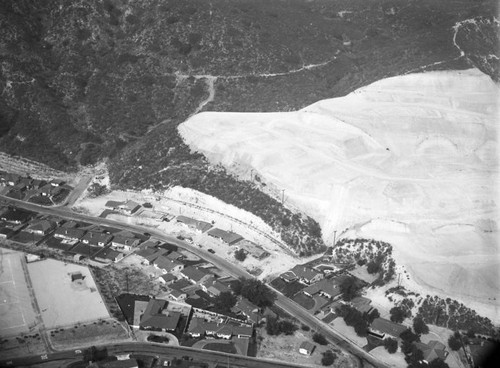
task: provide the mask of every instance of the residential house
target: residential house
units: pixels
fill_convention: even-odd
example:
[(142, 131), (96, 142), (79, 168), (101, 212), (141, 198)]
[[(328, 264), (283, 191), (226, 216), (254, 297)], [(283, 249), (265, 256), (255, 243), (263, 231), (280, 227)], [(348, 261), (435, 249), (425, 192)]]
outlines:
[(147, 247), (136, 251), (136, 255), (142, 258), (142, 262), (141, 263), (145, 265), (150, 265), (159, 257), (167, 253), (167, 250), (155, 248), (153, 247)]
[(117, 249), (126, 251), (130, 251), (141, 243), (141, 240), (134, 237), (130, 237), (122, 235), (115, 235), (112, 240), (111, 243), (111, 247)]
[(446, 350), (446, 346), (442, 343), (438, 341), (434, 340), (430, 340), (427, 344), (420, 342), (414, 342), (414, 344), (418, 349), (422, 351), (423, 355), (423, 362), (427, 364), (431, 363), (433, 360), (438, 359), (445, 360), (449, 353)]
[(21, 180), (21, 176), (17, 174), (13, 173), (8, 173), (4, 176), (5, 180), (5, 183), (9, 186), (14, 186)]
[(266, 251), (260, 246), (248, 240), (244, 239), (243, 239), (234, 244), (240, 249), (242, 249), (253, 256), (255, 258), (260, 260), (265, 258), (270, 255), (270, 253)]
[(291, 283), (297, 281), (298, 279), (297, 275), (291, 271), (286, 271), (286, 272), (281, 274), (280, 277), (282, 280), (288, 283)]
[(187, 298), (187, 294), (186, 292), (174, 289), (171, 289), (169, 293), (169, 296), (175, 300), (178, 301), (182, 302)]
[(304, 355), (308, 355), (308, 356), (312, 354), (315, 348), (315, 345), (308, 341), (303, 341), (305, 342), (302, 342), (299, 348), (299, 353)]
[(171, 290), (184, 291), (189, 288), (192, 287), (192, 284), (186, 279), (183, 278), (177, 281), (176, 281), (169, 285), (169, 287)]
[(181, 264), (183, 263), (177, 261), (173, 261), (162, 255), (161, 255), (153, 262), (154, 266), (160, 270), (164, 273), (172, 272), (176, 272), (180, 271), (184, 269), (184, 264)]
[(166, 285), (170, 285), (171, 284), (177, 280), (177, 277), (169, 273), (162, 275), (157, 280)]
[(92, 258), (95, 254), (102, 250), (102, 248), (100, 247), (91, 246), (86, 244), (82, 243), (79, 242), (68, 251), (70, 253), (74, 254), (78, 254), (84, 257)]
[(23, 224), (35, 217), (35, 213), (22, 209), (16, 207), (8, 206), (0, 215), (0, 220), (4, 221), (8, 223), (16, 225)]
[(35, 221), (30, 224), (24, 231), (25, 231), (32, 234), (41, 235), (46, 235), (55, 229), (56, 225), (54, 222), (44, 219), (36, 221)]
[(41, 188), (46, 184), (47, 184), (46, 181), (38, 179), (34, 179), (31, 184), (33, 189), (37, 190)]
[(165, 256), (169, 259), (175, 261), (180, 260), (184, 258), (186, 258), (182, 254), (176, 251), (172, 251), (167, 255)]
[(112, 240), (113, 236), (110, 234), (103, 233), (101, 232), (89, 231), (82, 237), (81, 241), (85, 244), (96, 246), (104, 247), (105, 246)]
[(359, 312), (364, 313), (371, 313), (374, 309), (371, 305), (371, 300), (367, 298), (363, 297), (354, 297), (350, 302), (351, 306), (358, 310)]
[(368, 333), (373, 336), (381, 339), (385, 339), (389, 337), (399, 338), (400, 334), (408, 329), (407, 327), (402, 325), (383, 318), (376, 318), (372, 323), (368, 329)]
[(181, 272), (181, 275), (185, 278), (191, 282), (195, 284), (201, 284), (205, 281), (212, 276), (212, 274), (200, 268), (195, 267), (191, 266), (187, 266), (189, 267), (185, 267)]
[(215, 238), (222, 240), (224, 242), (229, 245), (233, 245), (244, 238), (240, 235), (236, 233), (227, 231), (217, 228), (213, 228), (207, 232), (208, 235)]
[(318, 281), (324, 278), (324, 274), (311, 268), (307, 266), (301, 265), (297, 265), (289, 271), (295, 274), (299, 281), (302, 283), (309, 285)]
[(166, 332), (171, 332), (176, 329), (180, 319), (181, 313), (179, 312), (174, 312), (165, 310), (166, 304), (167, 306), (167, 301), (159, 299), (151, 299), (148, 303), (145, 310), (143, 315), (140, 318), (140, 322), (139, 326), (144, 329), (160, 330)]
[(124, 258), (124, 254), (113, 249), (109, 248), (103, 248), (102, 250), (95, 255), (95, 260), (107, 263), (113, 262), (117, 262)]
[(233, 329), (233, 335), (234, 335), (239, 338), (251, 338), (253, 334), (253, 328), (250, 326), (234, 326)]
[(211, 227), (212, 229), (212, 224), (210, 223), (198, 220), (188, 217), (180, 215), (176, 218), (177, 222), (182, 223), (186, 225), (191, 229), (196, 230), (202, 232), (202, 233), (208, 231)]
[(126, 214), (131, 215), (140, 209), (141, 205), (139, 203), (129, 200), (124, 203), (120, 204), (117, 208), (117, 209)]
[(50, 185), (54, 187), (58, 187), (63, 185), (65, 182), (63, 180), (59, 179), (53, 179), (50, 181)]
[(15, 231), (9, 228), (5, 227), (0, 227), (0, 239), (8, 239), (12, 237), (15, 233)]
[(229, 287), (217, 280), (213, 277), (211, 277), (204, 282), (203, 285), (206, 290), (207, 293), (214, 297), (218, 296), (223, 292), (228, 292), (232, 290)]
[(192, 337), (200, 337), (204, 335), (206, 331), (205, 326), (206, 323), (204, 319), (200, 317), (193, 317), (190, 322), (188, 328), (187, 333)]
[(327, 298), (332, 299), (337, 299), (341, 296), (341, 291), (338, 284), (334, 280), (328, 279), (323, 279), (307, 287), (302, 290), (303, 293), (311, 297), (318, 294)]
[(243, 316), (252, 323), (258, 323), (260, 318), (260, 311), (259, 307), (255, 305), (245, 298), (242, 298), (237, 301), (235, 305), (231, 310), (238, 315)]
[(124, 202), (120, 201), (116, 201), (110, 200), (105, 203), (105, 207), (111, 209), (117, 209), (119, 206), (124, 204)]
[(61, 239), (76, 241), (80, 240), (85, 234), (85, 230), (80, 229), (76, 228), (65, 228), (61, 227), (55, 230), (54, 237)]

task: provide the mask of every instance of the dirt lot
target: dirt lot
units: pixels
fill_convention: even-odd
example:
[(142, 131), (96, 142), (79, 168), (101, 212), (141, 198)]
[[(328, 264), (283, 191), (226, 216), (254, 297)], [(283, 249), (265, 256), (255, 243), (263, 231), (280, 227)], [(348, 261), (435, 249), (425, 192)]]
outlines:
[[(334, 364), (335, 368), (351, 368), (356, 367), (356, 363), (351, 360), (348, 356), (344, 355), (332, 345), (328, 345), (322, 346), (312, 341), (313, 332), (309, 331), (297, 330), (294, 335), (288, 336), (284, 335), (276, 336), (270, 336), (266, 333), (265, 328), (260, 328), (257, 334), (262, 338), (258, 347), (257, 357), (282, 360), (283, 361), (290, 361), (299, 364), (308, 365), (312, 367), (324, 367), (321, 365), (322, 353), (328, 350), (332, 350), (338, 357)], [(317, 346), (310, 356), (306, 356), (299, 353), (299, 345), (305, 341), (311, 342)]]
[[(83, 266), (48, 259), (46, 260), (28, 264), (29, 271), (44, 323), (47, 328), (52, 328), (97, 320), (101, 318), (109, 318), (109, 313), (98, 291), (93, 278), (88, 268)], [(79, 273), (83, 276), (83, 280), (79, 280), (72, 282), (71, 274)], [(86, 308), (81, 308), (83, 304)]]
[(120, 341), (131, 341), (127, 328), (119, 322), (112, 320), (101, 320), (88, 324), (80, 324), (64, 329), (55, 329), (50, 331), (50, 337), (54, 348), (62, 350), (85, 346), (88, 346)]

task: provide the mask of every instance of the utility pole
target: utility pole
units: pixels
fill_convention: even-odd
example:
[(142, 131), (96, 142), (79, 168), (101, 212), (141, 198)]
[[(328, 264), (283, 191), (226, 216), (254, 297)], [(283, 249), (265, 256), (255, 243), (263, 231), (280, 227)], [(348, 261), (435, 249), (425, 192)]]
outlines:
[(285, 189), (280, 190), (282, 191), (282, 206), (284, 203), (284, 195)]
[(253, 171), (255, 170), (251, 169), (250, 170), (250, 179), (253, 183)]
[(333, 247), (335, 247), (336, 243), (336, 236), (337, 230), (334, 230), (334, 236)]
[(398, 288), (400, 285), (400, 279), (401, 273), (398, 273)]

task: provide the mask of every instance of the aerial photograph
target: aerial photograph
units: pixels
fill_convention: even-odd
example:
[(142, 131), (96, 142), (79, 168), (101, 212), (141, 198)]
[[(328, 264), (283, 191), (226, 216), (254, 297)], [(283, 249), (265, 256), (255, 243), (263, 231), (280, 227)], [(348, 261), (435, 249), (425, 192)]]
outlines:
[(0, 367), (79, 368), (500, 368), (500, 3), (496, 0), (0, 0)]

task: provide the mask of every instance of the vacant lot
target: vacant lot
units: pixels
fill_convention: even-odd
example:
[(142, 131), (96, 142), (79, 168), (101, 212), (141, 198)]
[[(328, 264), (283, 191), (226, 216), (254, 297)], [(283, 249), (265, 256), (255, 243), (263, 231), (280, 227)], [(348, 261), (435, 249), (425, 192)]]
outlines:
[(0, 248), (0, 337), (19, 335), (28, 332), (35, 323), (35, 313), (33, 309), (29, 292), (22, 266), (23, 258), (23, 253), (13, 251), (8, 249)]
[[(83, 322), (93, 321), (102, 318), (110, 318), (105, 305), (98, 291), (93, 278), (88, 268), (83, 266), (75, 265), (49, 259), (29, 264), (28, 266), (36, 297), (40, 308), (43, 320), (47, 328), (53, 328), (59, 326), (66, 326)], [(84, 279), (72, 282), (71, 275), (76, 273), (80, 273)]]

